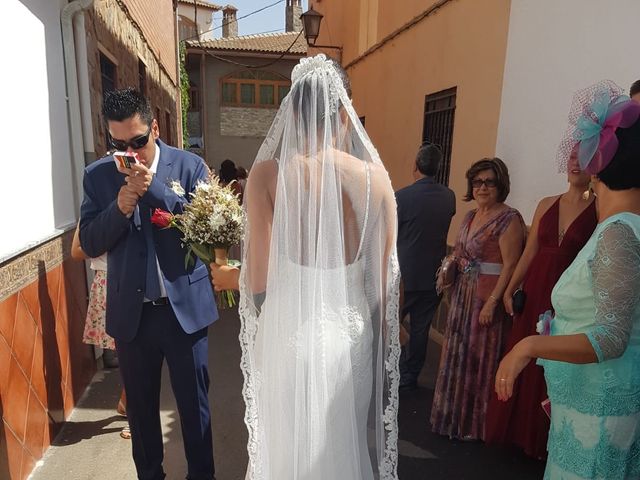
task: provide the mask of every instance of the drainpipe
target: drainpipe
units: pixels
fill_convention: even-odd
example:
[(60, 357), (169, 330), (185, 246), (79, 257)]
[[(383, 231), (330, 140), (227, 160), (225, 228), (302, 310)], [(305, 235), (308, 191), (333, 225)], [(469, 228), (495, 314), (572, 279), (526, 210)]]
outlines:
[(80, 99), (78, 75), (76, 64), (76, 54), (73, 25), (74, 16), (91, 5), (94, 0), (75, 0), (65, 6), (61, 13), (61, 23), (64, 57), (66, 85), (69, 138), (71, 149), (71, 165), (73, 178), (72, 189), (76, 218), (79, 218), (80, 204), (82, 200), (82, 188), (84, 165), (84, 138)]
[(76, 41), (76, 63), (78, 71), (78, 75), (82, 128), (84, 148), (84, 166), (93, 162), (96, 158), (92, 119), (90, 85), (88, 53), (87, 52), (87, 35), (85, 27), (85, 14), (79, 14), (74, 17), (74, 33)]

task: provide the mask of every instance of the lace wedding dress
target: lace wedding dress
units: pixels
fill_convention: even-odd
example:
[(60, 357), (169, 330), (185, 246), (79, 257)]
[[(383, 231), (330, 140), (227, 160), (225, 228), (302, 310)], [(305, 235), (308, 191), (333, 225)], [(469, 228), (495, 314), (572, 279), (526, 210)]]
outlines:
[(397, 479), (398, 335), (398, 269), (395, 248), (395, 201), (388, 175), (357, 118), (335, 66), (321, 55), (304, 60), (294, 69), (291, 93), (286, 97), (251, 170), (245, 195), (248, 222), (241, 279), (241, 344), (249, 460), (247, 479), (282, 480), (350, 480)]

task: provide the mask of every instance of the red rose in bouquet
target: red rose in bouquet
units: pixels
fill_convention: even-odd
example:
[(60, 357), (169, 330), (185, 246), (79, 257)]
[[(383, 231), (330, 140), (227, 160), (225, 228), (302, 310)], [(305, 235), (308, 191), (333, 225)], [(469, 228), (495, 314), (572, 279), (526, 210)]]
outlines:
[(174, 215), (169, 212), (163, 210), (158, 208), (156, 208), (153, 213), (150, 220), (152, 224), (162, 229), (167, 228), (174, 226)]

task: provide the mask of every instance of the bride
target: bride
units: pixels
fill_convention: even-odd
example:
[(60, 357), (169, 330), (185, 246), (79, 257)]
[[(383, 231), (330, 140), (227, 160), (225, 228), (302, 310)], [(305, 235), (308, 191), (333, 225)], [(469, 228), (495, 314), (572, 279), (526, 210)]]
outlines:
[[(246, 407), (245, 420), (249, 434), (247, 479), (276, 480), (342, 480), (397, 479), (397, 446), (398, 370), (398, 268), (395, 249), (396, 205), (388, 174), (355, 113), (348, 95), (348, 79), (339, 64), (321, 55), (301, 60), (292, 73), (292, 86), (279, 111), (251, 169), (244, 198), (248, 218), (242, 270), (239, 274), (243, 391)], [(223, 282), (230, 271), (213, 267), (214, 284), (217, 289), (229, 288)]]

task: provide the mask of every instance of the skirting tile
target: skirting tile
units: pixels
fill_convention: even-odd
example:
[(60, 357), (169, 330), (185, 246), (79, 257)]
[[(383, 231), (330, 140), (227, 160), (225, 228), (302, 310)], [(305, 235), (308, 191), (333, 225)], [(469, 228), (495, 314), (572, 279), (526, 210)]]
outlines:
[(34, 281), (40, 276), (61, 264), (65, 259), (69, 257), (70, 249), (74, 231), (71, 230), (15, 258), (9, 260), (0, 265), (0, 302), (20, 290), (25, 286)]

